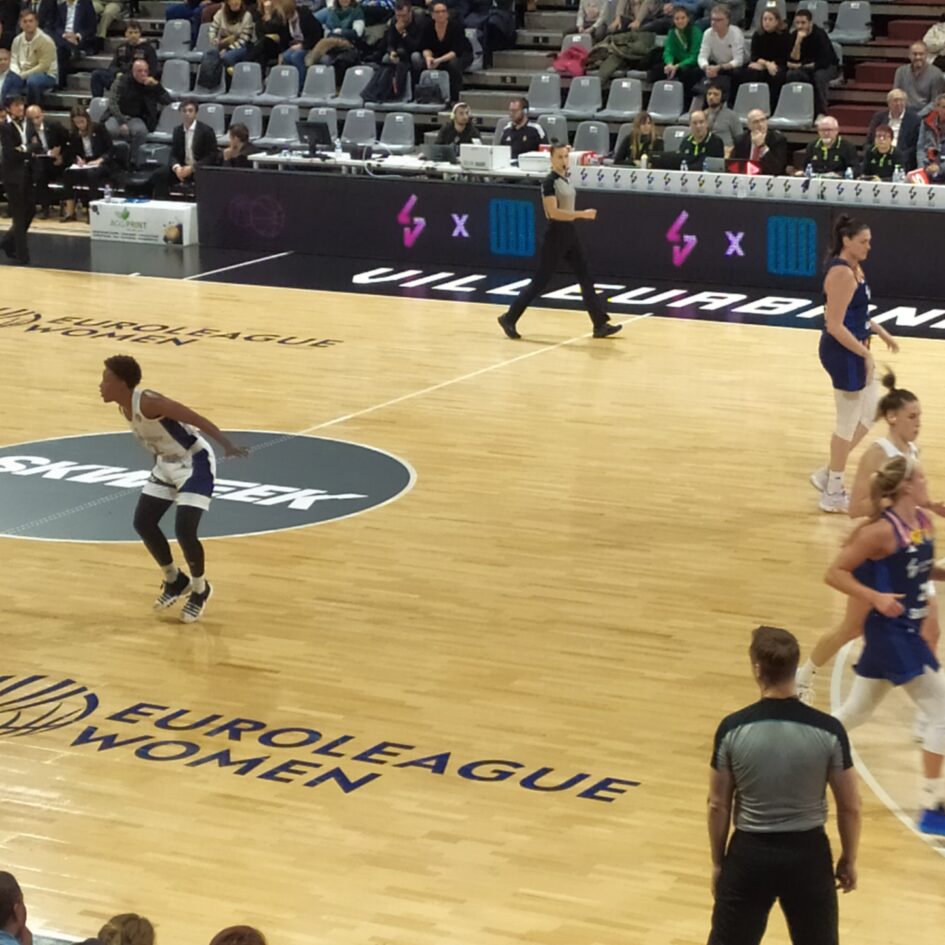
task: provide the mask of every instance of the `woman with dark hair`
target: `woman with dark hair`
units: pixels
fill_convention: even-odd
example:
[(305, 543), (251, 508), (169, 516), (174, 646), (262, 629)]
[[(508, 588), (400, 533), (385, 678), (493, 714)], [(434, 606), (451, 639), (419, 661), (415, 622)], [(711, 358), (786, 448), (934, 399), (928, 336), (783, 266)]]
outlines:
[(264, 74), (270, 63), (275, 61), (288, 48), (290, 37), (287, 19), (278, 0), (260, 0), (255, 12), (255, 42), (250, 48), (246, 56), (246, 61), (259, 63)]
[(889, 181), (894, 179), (897, 169), (902, 172), (904, 164), (904, 159), (898, 150), (893, 145), (893, 131), (890, 125), (882, 124), (877, 126), (874, 132), (873, 145), (865, 145), (864, 158), (859, 175), (861, 179)]
[(222, 152), (222, 164), (227, 167), (244, 168), (251, 168), (253, 165), (248, 156), (257, 150), (250, 144), (249, 132), (246, 126), (240, 123), (232, 123), (227, 131), (229, 142)]
[(770, 111), (774, 112), (786, 75), (786, 65), (791, 49), (791, 38), (776, 8), (767, 10), (762, 14), (760, 28), (752, 34), (748, 63), (738, 72), (737, 83), (764, 83), (768, 85), (770, 93)]
[(833, 227), (824, 281), (825, 321), (819, 348), (820, 362), (831, 378), (836, 404), (836, 424), (831, 440), (827, 475), (819, 505), (825, 512), (847, 512), (850, 498), (843, 487), (843, 473), (850, 453), (867, 433), (876, 415), (878, 394), (874, 376), (874, 364), (869, 345), (871, 334), (878, 334), (892, 352), (898, 352), (898, 344), (883, 326), (869, 319), (870, 293), (862, 267), (870, 251), (871, 235), (868, 225), (840, 213)]
[(684, 106), (687, 111), (692, 101), (693, 87), (702, 79), (702, 71), (698, 64), (698, 56), (702, 40), (702, 30), (693, 22), (690, 10), (683, 6), (678, 5), (673, 8), (672, 15), (673, 28), (668, 32), (663, 48), (662, 61), (650, 69), (648, 77), (651, 82), (668, 80), (681, 82), (684, 88)]
[(644, 167), (652, 159), (652, 155), (662, 149), (662, 140), (656, 135), (655, 126), (649, 113), (645, 111), (640, 111), (635, 118), (630, 134), (623, 138), (617, 148), (614, 158), (614, 164), (638, 167)]
[(306, 72), (305, 58), (308, 53), (324, 35), (323, 26), (316, 18), (308, 6), (293, 3), (291, 8), (286, 8), (288, 15), (287, 23), (289, 34), (289, 45), (280, 58), (281, 64), (295, 66), (299, 73), (299, 90), (301, 95)]
[(472, 62), (473, 55), (471, 45), (466, 37), (461, 21), (451, 18), (447, 4), (441, 0), (435, 0), (431, 7), (431, 16), (424, 28), (422, 36), (421, 49), (426, 70), (444, 70), (448, 72), (450, 89), (450, 104), (459, 100), (463, 84), (463, 74)]
[(110, 135), (104, 125), (92, 122), (86, 108), (77, 104), (70, 111), (70, 132), (68, 150), (72, 163), (65, 171), (63, 179), (63, 194), (64, 200), (60, 222), (69, 222), (77, 220), (75, 192), (77, 188), (85, 192), (86, 205), (99, 197), (101, 188), (108, 179), (112, 170), (113, 143)]
[(216, 12), (211, 21), (209, 29), (209, 47), (201, 64), (202, 69), (209, 70), (212, 59), (219, 58), (225, 67), (231, 67), (244, 60), (248, 54), (255, 37), (255, 26), (252, 14), (243, 0), (226, 0)]

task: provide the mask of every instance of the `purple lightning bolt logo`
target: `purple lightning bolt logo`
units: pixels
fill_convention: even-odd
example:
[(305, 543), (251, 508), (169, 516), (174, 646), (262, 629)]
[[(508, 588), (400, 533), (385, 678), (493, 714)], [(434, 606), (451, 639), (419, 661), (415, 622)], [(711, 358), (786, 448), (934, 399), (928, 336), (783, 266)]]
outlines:
[(697, 244), (698, 238), (694, 235), (682, 234), (681, 231), (688, 218), (688, 212), (682, 211), (665, 234), (666, 240), (673, 244), (672, 251), (673, 265), (678, 268), (682, 266)]
[(418, 199), (416, 195), (411, 195), (398, 214), (397, 221), (403, 228), (403, 243), (406, 248), (411, 248), (416, 242), (426, 225), (425, 217), (412, 217), (412, 211)]

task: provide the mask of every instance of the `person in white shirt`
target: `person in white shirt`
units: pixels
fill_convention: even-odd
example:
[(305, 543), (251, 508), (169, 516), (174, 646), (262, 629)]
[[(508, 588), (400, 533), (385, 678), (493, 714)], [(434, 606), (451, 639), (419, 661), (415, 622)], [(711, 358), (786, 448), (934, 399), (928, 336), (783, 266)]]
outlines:
[(46, 33), (39, 29), (37, 15), (29, 9), (23, 9), (19, 20), (21, 31), (12, 42), (10, 71), (5, 79), (0, 96), (5, 101), (17, 96), (24, 96), (30, 104), (40, 103), (46, 91), (54, 89), (58, 83), (57, 49), (55, 43)]
[(731, 92), (733, 75), (745, 64), (746, 56), (744, 35), (741, 29), (731, 24), (731, 13), (729, 7), (723, 4), (716, 4), (710, 11), (710, 29), (704, 33), (697, 61), (704, 74), (705, 81), (696, 87), (697, 94), (704, 94), (706, 83), (711, 81), (723, 89), (723, 94), (727, 100)]

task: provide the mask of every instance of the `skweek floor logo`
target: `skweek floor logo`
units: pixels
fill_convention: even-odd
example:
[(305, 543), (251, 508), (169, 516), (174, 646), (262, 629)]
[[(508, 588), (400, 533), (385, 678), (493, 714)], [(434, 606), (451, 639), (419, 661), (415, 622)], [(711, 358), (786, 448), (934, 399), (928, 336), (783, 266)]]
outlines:
[[(229, 460), (218, 465), (213, 504), (201, 523), (201, 537), (237, 536), (300, 528), (358, 514), (395, 500), (412, 487), (416, 476), (408, 463), (390, 454), (361, 444), (309, 436), (257, 431), (231, 432), (233, 439), (251, 450), (248, 458)], [(151, 471), (151, 458), (129, 433), (105, 433), (36, 441), (0, 447), (0, 536), (52, 540), (99, 542), (138, 541), (131, 522), (138, 496)]]
[[(482, 784), (504, 782), (529, 792), (564, 794), (573, 799), (612, 802), (642, 782), (508, 759), (499, 750), (471, 756), (440, 746), (431, 751), (408, 742), (342, 732), (328, 732), (302, 726), (232, 715), (232, 710), (217, 712), (140, 700), (116, 710), (99, 708), (99, 697), (69, 677), (61, 680), (41, 675), (1, 675), (0, 680), (0, 735), (25, 736), (73, 725), (71, 733), (64, 736), (73, 752), (177, 767), (183, 772), (203, 767), (238, 778), (310, 788), (327, 785), (347, 795), (371, 785), (396, 771), (443, 781), (459, 779)], [(332, 714), (332, 724), (338, 724), (338, 715)]]

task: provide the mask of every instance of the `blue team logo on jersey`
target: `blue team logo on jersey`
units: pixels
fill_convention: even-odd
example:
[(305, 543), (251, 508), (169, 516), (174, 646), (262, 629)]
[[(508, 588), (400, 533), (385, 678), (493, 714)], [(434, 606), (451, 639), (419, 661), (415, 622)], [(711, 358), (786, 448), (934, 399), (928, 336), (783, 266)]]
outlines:
[[(408, 463), (386, 452), (361, 444), (312, 436), (256, 431), (232, 432), (232, 439), (252, 451), (247, 459), (218, 460), (213, 501), (201, 524), (201, 536), (207, 538), (245, 535), (300, 528), (348, 517), (388, 504), (412, 488), (416, 475)], [(151, 456), (127, 433), (104, 433), (30, 442), (0, 447), (0, 535), (19, 538), (97, 542), (138, 541), (132, 522), (137, 498), (152, 469)]]

